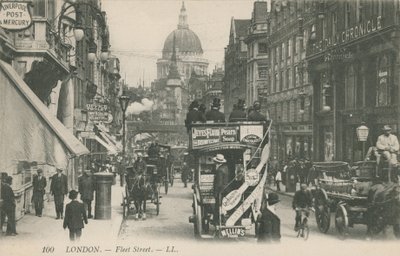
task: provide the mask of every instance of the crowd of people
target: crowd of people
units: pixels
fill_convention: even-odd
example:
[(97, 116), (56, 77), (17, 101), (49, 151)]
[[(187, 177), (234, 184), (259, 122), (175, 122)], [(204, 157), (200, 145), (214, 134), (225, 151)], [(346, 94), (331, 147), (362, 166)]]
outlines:
[[(189, 106), (188, 112), (186, 116), (185, 125), (188, 131), (192, 123), (196, 123), (198, 122), (203, 123), (207, 122), (222, 123), (226, 123), (225, 114), (220, 111), (221, 105), (221, 100), (218, 98), (214, 98), (209, 110), (207, 112), (205, 105), (200, 103), (195, 99)], [(269, 118), (268, 111), (265, 115), (261, 113), (261, 104), (259, 101), (255, 101), (252, 106), (247, 109), (244, 100), (239, 99), (237, 103), (233, 105), (233, 109), (228, 118), (228, 122), (253, 121), (267, 121)]]

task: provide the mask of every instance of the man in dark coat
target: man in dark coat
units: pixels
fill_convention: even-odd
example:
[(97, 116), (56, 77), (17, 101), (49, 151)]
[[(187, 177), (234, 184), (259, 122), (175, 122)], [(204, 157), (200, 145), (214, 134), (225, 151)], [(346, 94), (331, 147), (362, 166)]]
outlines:
[(267, 117), (260, 113), (261, 111), (261, 103), (259, 101), (255, 101), (253, 105), (253, 110), (248, 116), (248, 121), (267, 121)]
[(47, 182), (45, 177), (43, 177), (43, 172), (42, 168), (37, 170), (37, 175), (34, 175), (32, 185), (33, 183), (33, 191), (32, 200), (35, 208), (35, 212), (36, 216), (41, 217), (42, 215), (44, 197), (45, 193), (45, 189), (47, 185)]
[(64, 197), (68, 192), (67, 179), (66, 175), (62, 174), (62, 170), (61, 169), (57, 169), (57, 173), (51, 177), (50, 193), (54, 196), (55, 208), (57, 217), (55, 218), (58, 219), (63, 218), (64, 198)]
[(75, 240), (79, 241), (80, 238), (82, 233), (82, 229), (84, 228), (84, 223), (88, 225), (88, 221), (84, 205), (76, 200), (78, 193), (78, 192), (74, 190), (70, 190), (69, 197), (72, 201), (66, 205), (65, 216), (65, 218), (63, 223), (63, 227), (65, 230), (68, 226), (69, 232), (69, 236), (71, 241), (75, 241)]
[(186, 116), (185, 125), (187, 129), (188, 133), (189, 132), (191, 124), (197, 122), (204, 122), (206, 121), (203, 113), (199, 111), (199, 103), (195, 100), (190, 104), (189, 109), (189, 110)]
[(229, 118), (229, 122), (247, 121), (247, 118), (245, 110), (245, 104), (244, 100), (240, 99), (239, 99), (237, 104), (235, 104), (233, 110), (230, 115)]
[(211, 106), (211, 110), (209, 110), (206, 114), (206, 120), (209, 121), (213, 121), (217, 123), (220, 122), (225, 122), (225, 115), (221, 112), (219, 110), (221, 105), (220, 103), (220, 99), (218, 98), (214, 98)]
[(84, 204), (85, 208), (88, 212), (88, 218), (92, 218), (93, 217), (91, 213), (92, 207), (92, 201), (94, 197), (95, 185), (95, 183), (92, 174), (90, 170), (85, 170), (83, 174), (83, 175), (78, 178), (78, 190), (80, 194), (81, 199)]
[(217, 154), (213, 159), (213, 160), (216, 164), (216, 171), (214, 179), (214, 196), (216, 201), (215, 205), (214, 222), (216, 224), (218, 224), (219, 220), (219, 209), (221, 205), (222, 201), (223, 195), (222, 196), (223, 191), (229, 183), (229, 172), (228, 167), (226, 163), (227, 162), (222, 154)]
[(280, 228), (280, 218), (276, 215), (275, 210), (275, 205), (280, 201), (279, 196), (275, 193), (269, 193), (265, 198), (261, 211), (261, 215), (258, 216), (258, 242), (272, 242), (274, 241), (279, 242), (281, 237)]
[[(301, 184), (301, 189), (295, 193), (292, 203), (292, 209), (296, 211), (295, 224), (295, 231), (297, 231), (301, 222), (301, 210), (299, 209), (307, 209), (312, 207), (312, 197), (311, 193), (308, 189), (308, 186), (305, 184)], [(308, 212), (307, 215), (308, 217)]]
[(5, 179), (4, 183), (2, 184), (1, 191), (1, 198), (3, 199), (3, 203), (2, 208), (3, 212), (7, 218), (7, 226), (6, 235), (9, 236), (13, 236), (17, 235), (16, 229), (15, 212), (16, 205), (15, 200), (15, 196), (11, 187), (12, 181), (12, 177), (8, 175)]

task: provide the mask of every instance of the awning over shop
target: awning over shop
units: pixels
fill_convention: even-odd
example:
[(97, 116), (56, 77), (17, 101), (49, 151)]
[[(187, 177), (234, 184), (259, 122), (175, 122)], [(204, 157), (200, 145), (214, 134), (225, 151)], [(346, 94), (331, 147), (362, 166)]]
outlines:
[(100, 134), (103, 138), (110, 146), (114, 148), (114, 150), (118, 152), (122, 152), (122, 147), (121, 143), (118, 143), (114, 137), (110, 134), (108, 129), (104, 126), (100, 124), (95, 125), (97, 126), (100, 132)]
[(11, 66), (0, 60), (0, 139), (1, 143), (0, 148), (0, 170), (6, 170), (20, 161), (34, 161), (54, 166), (63, 169), (67, 168), (68, 162), (71, 157), (88, 154), (89, 150), (59, 121), (39, 99)]
[(107, 149), (108, 153), (112, 155), (117, 154), (117, 152), (115, 148), (114, 146), (113, 148), (113, 146), (109, 144), (98, 136), (95, 136), (95, 140), (99, 143), (104, 147)]

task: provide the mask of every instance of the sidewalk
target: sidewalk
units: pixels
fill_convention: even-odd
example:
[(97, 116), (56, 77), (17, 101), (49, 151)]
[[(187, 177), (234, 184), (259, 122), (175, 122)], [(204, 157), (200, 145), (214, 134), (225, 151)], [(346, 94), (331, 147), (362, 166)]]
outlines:
[[(0, 246), (3, 242), (8, 244), (20, 241), (24, 243), (28, 240), (36, 240), (45, 243), (54, 243), (54, 241), (64, 242), (64, 243), (69, 241), (69, 231), (63, 229), (63, 219), (56, 220), (54, 201), (49, 202), (46, 200), (44, 204), (43, 216), (39, 217), (35, 216), (34, 208), (32, 212), (27, 214), (21, 219), (17, 223), (16, 229), (18, 234), (17, 236), (5, 236), (4, 233), (0, 234)], [(85, 242), (92, 241), (108, 241), (117, 239), (123, 217), (121, 204), (123, 187), (119, 187), (119, 180), (117, 180), (116, 185), (113, 185), (111, 191), (111, 219), (105, 220), (88, 219), (88, 223), (82, 231), (81, 241)], [(95, 206), (95, 200), (92, 201), (92, 214), (94, 214)], [(66, 197), (64, 202), (64, 206), (71, 201)], [(3, 230), (6, 231), (6, 225), (4, 225)]]

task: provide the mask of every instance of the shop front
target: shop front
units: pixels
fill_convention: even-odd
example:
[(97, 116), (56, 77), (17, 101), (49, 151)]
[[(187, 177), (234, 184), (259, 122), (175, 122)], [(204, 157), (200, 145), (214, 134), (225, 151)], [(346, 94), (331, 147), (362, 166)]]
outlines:
[[(32, 176), (38, 168), (43, 169), (45, 176), (49, 179), (58, 169), (62, 169), (67, 176), (75, 175), (72, 160), (75, 158), (89, 153), (88, 149), (59, 121), (41, 101), (10, 65), (4, 61), (0, 61), (0, 107), (1, 111), (0, 134), (0, 170), (8, 175), (13, 177), (13, 183), (12, 187), (16, 196), (16, 217), (21, 218), (25, 213), (30, 211), (32, 191)], [(70, 189), (72, 184), (68, 184)]]

